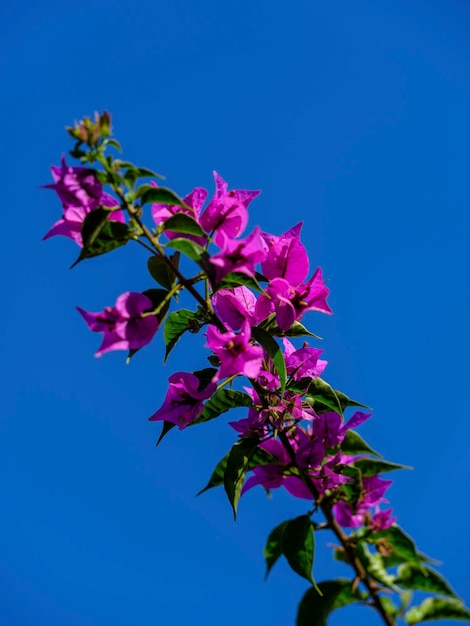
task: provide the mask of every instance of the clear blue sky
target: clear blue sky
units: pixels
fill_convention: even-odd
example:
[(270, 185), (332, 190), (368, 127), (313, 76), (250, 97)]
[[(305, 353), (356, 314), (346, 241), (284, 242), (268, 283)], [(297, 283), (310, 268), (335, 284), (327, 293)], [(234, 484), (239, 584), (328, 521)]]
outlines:
[[(59, 238), (42, 243), (41, 238), (61, 213), (55, 194), (39, 188), (69, 145), (63, 126), (96, 110), (109, 109), (127, 158), (166, 174), (168, 184), (184, 195), (198, 184), (212, 190), (212, 169), (217, 169), (233, 187), (264, 190), (252, 205), (251, 223), (277, 234), (304, 219), (303, 242), (330, 282), (333, 317), (310, 314), (307, 322), (321, 337), (329, 365), (325, 378), (375, 410), (361, 433), (389, 459), (415, 466), (415, 471), (398, 474), (390, 494), (400, 524), (416, 538), (419, 548), (443, 561), (442, 571), (466, 600), (470, 601), (469, 546), (468, 392), (469, 216), (470, 5), (464, 0), (253, 1), (245, 0), (92, 1), (4, 0), (0, 7), (1, 144), (3, 225), (2, 406), (0, 417), (0, 626), (143, 626), (173, 624), (288, 626), (294, 624), (296, 605), (308, 585), (279, 563), (266, 584), (261, 550), (268, 532), (281, 521), (304, 512), (304, 505), (276, 491), (271, 501), (255, 489), (242, 500), (236, 525), (222, 491), (194, 497), (234, 438), (225, 420), (171, 435), (155, 450), (159, 426), (146, 421), (162, 401), (171, 371), (200, 367), (203, 356), (197, 349), (177, 349), (165, 369), (161, 365), (162, 337), (126, 367), (123, 352), (93, 359), (100, 337), (88, 331), (74, 305), (94, 311), (114, 302), (119, 293), (151, 287), (142, 252), (128, 248), (68, 270), (78, 251), (70, 240)], [(378, 624), (373, 612), (363, 609), (336, 613), (331, 626)], [(319, 546), (314, 570), (317, 580), (348, 573)]]

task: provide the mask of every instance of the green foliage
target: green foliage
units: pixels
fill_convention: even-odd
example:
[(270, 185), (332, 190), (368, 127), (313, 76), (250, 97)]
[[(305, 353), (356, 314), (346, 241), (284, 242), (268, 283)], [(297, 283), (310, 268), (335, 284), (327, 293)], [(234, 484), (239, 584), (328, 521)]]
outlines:
[(250, 461), (259, 444), (258, 438), (245, 438), (236, 442), (230, 451), (224, 475), (224, 486), (227, 496), (232, 507), (235, 520), (237, 513), (237, 508), (246, 474), (249, 468)]
[(405, 620), (408, 624), (413, 625), (422, 622), (443, 619), (450, 619), (466, 621), (470, 621), (470, 612), (461, 601), (452, 599), (436, 597), (424, 599), (421, 605), (413, 607), (405, 614)]
[(216, 287), (215, 291), (222, 289), (228, 289), (237, 287), (242, 286), (246, 286), (256, 291), (262, 291), (257, 281), (253, 278), (242, 273), (236, 272), (231, 272), (224, 277)]
[(383, 585), (395, 591), (398, 591), (395, 581), (394, 576), (387, 571), (381, 553), (376, 553), (372, 554), (363, 541), (360, 541), (355, 548), (355, 552), (368, 574)]
[(268, 576), (271, 569), (281, 555), (284, 555), (290, 566), (295, 572), (315, 585), (312, 574), (312, 570), (314, 558), (314, 533), (311, 521), (309, 515), (303, 515), (294, 519), (284, 522), (275, 528), (269, 536), (264, 550), (264, 554), (267, 566), (266, 577)]
[(396, 470), (405, 469), (412, 469), (412, 468), (383, 460), (379, 459), (359, 459), (354, 462), (354, 466), (360, 469), (363, 477), (367, 477), (374, 476), (378, 474)]
[(212, 396), (205, 404), (204, 410), (199, 418), (192, 423), (195, 424), (199, 424), (213, 419), (217, 417), (221, 414), (237, 407), (248, 407), (252, 406), (252, 400), (247, 394), (236, 390), (223, 388), (216, 391)]
[(326, 626), (330, 613), (334, 610), (348, 605), (355, 602), (367, 600), (367, 593), (354, 588), (353, 581), (345, 579), (338, 579), (334, 580), (319, 582), (318, 587), (319, 591), (312, 587), (306, 593), (303, 597), (299, 605), (296, 623), (296, 626)]
[(430, 568), (410, 563), (406, 563), (398, 567), (397, 575), (395, 581), (397, 585), (406, 589), (418, 590), (450, 597), (458, 600), (458, 597), (443, 577), (435, 571)]
[(183, 234), (195, 235), (196, 236), (204, 236), (204, 232), (195, 219), (190, 216), (183, 213), (179, 213), (172, 216), (165, 221), (161, 227), (163, 231), (171, 231)]
[[(169, 264), (163, 256), (158, 256), (154, 255), (148, 258), (147, 264), (148, 270), (154, 280), (167, 289), (171, 289), (175, 283), (176, 277)], [(180, 257), (180, 253), (178, 251), (167, 258), (169, 260), (174, 268), (178, 269)]]
[(109, 221), (110, 211), (103, 208), (98, 208), (91, 212), (86, 216), (82, 226), (82, 231), (83, 247), (76, 261), (73, 263), (72, 268), (84, 259), (90, 258), (104, 254), (124, 245), (128, 242), (132, 235), (131, 231), (127, 225), (120, 222), (113, 221)]
[(135, 194), (135, 200), (139, 199), (142, 206), (149, 203), (165, 204), (173, 206), (187, 207), (184, 202), (178, 195), (168, 188), (162, 187), (155, 187), (148, 184), (144, 184), (136, 189)]
[(342, 416), (345, 409), (349, 407), (354, 407), (369, 408), (351, 399), (343, 393), (332, 388), (327, 382), (320, 378), (312, 379), (306, 398), (316, 413), (321, 413), (331, 411), (337, 412)]
[(375, 532), (370, 539), (377, 544), (382, 544), (387, 552), (391, 552), (390, 556), (385, 558), (384, 562), (391, 565), (407, 562), (414, 563), (419, 566), (422, 560), (412, 539), (397, 525), (393, 525), (387, 529)]
[(352, 455), (365, 454), (363, 453), (369, 454), (380, 457), (380, 454), (373, 450), (364, 440), (357, 432), (351, 429), (347, 431), (346, 435), (341, 445), (341, 450), (346, 454)]
[(163, 331), (163, 335), (166, 347), (164, 361), (165, 363), (170, 353), (182, 335), (187, 331), (194, 332), (198, 332), (202, 324), (198, 312), (194, 312), (186, 309), (182, 309), (172, 312), (167, 319)]
[[(216, 466), (207, 484), (197, 495), (199, 495), (210, 489), (224, 484), (224, 476), (230, 452), (230, 450), (219, 462)], [(274, 457), (269, 453), (261, 448), (258, 447), (250, 457), (247, 468), (247, 471), (251, 470), (256, 467), (274, 462)]]
[(281, 398), (284, 392), (287, 380), (287, 375), (286, 366), (283, 353), (280, 347), (276, 341), (267, 331), (259, 327), (254, 327), (252, 330), (252, 335), (267, 351), (273, 361), (280, 379), (281, 391)]
[(276, 322), (276, 318), (275, 314), (271, 314), (267, 319), (260, 322), (259, 327), (274, 336), (283, 337), (297, 337), (308, 336), (317, 339), (322, 339), (308, 330), (304, 325), (299, 322), (295, 321), (288, 330), (284, 331), (279, 328)]
[(202, 246), (192, 241), (185, 238), (175, 238), (165, 244), (165, 248), (170, 248), (178, 250), (184, 254), (193, 261), (200, 262), (202, 258), (207, 256), (207, 253)]

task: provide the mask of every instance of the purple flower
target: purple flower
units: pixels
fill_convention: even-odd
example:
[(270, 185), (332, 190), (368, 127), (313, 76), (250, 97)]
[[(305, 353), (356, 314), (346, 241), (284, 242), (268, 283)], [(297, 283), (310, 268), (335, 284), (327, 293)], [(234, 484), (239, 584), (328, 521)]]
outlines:
[(177, 425), (181, 430), (197, 419), (202, 412), (204, 407), (203, 401), (211, 396), (216, 389), (215, 383), (209, 383), (204, 389), (199, 390), (200, 381), (194, 374), (182, 372), (178, 372), (169, 377), (169, 388), (165, 397), (163, 404), (158, 411), (149, 418), (150, 421), (159, 420), (163, 420)]
[(378, 475), (370, 477), (363, 477), (362, 481), (363, 487), (361, 495), (354, 511), (348, 502), (342, 501), (337, 502), (333, 507), (334, 513), (340, 525), (344, 527), (356, 527), (365, 523), (370, 517), (371, 508), (375, 513), (374, 517), (376, 521), (373, 524), (377, 530), (381, 527), (385, 528), (392, 524), (396, 520), (391, 518), (391, 511), (380, 514), (379, 507), (380, 503), (389, 502), (383, 497), (385, 492), (392, 483), (392, 480), (383, 480)]
[(91, 331), (104, 333), (103, 341), (95, 356), (99, 357), (107, 352), (114, 350), (121, 350), (138, 349), (149, 343), (158, 329), (159, 322), (156, 316), (152, 315), (142, 316), (146, 311), (152, 310), (153, 306), (152, 302), (146, 295), (135, 292), (126, 292), (119, 296), (114, 307), (107, 307), (100, 313), (91, 313), (77, 307)]
[(216, 192), (203, 214), (202, 214), (200, 222), (204, 230), (209, 233), (213, 231), (223, 232), (228, 237), (235, 238), (241, 235), (245, 229), (248, 222), (248, 215), (247, 208), (252, 200), (261, 193), (259, 191), (237, 190), (228, 191), (228, 184), (214, 171), (213, 173), (216, 185)]
[(275, 312), (277, 324), (281, 330), (288, 330), (295, 321), (299, 321), (305, 311), (315, 310), (327, 313), (332, 312), (326, 301), (329, 291), (323, 282), (321, 270), (319, 267), (312, 278), (306, 283), (301, 284), (295, 287), (291, 285), (284, 278), (274, 278), (265, 290), (268, 295), (261, 295), (257, 302), (256, 313), (260, 320), (266, 319), (271, 313)]
[(266, 254), (263, 242), (260, 235), (260, 231), (257, 226), (252, 233), (244, 240), (235, 240), (231, 239), (221, 230), (218, 235), (217, 244), (223, 249), (219, 253), (211, 257), (209, 261), (215, 268), (215, 276), (216, 282), (220, 282), (229, 272), (237, 272), (245, 274), (251, 277), (255, 276), (255, 265), (264, 259)]
[(209, 325), (207, 335), (207, 346), (214, 352), (221, 362), (220, 368), (213, 380), (215, 382), (232, 375), (242, 374), (250, 378), (256, 378), (261, 368), (263, 353), (262, 347), (251, 345), (251, 329), (248, 322), (244, 322), (239, 333), (230, 331), (223, 333), (214, 326)]
[(309, 269), (309, 262), (307, 253), (305, 248), (300, 242), (300, 231), (303, 223), (299, 223), (281, 236), (276, 236), (263, 232), (262, 236), (266, 243), (268, 250), (266, 258), (262, 264), (262, 273), (270, 280), (277, 278), (282, 278), (292, 285), (298, 285), (307, 277)]
[[(185, 197), (183, 201), (189, 208), (179, 206), (156, 203), (153, 203), (151, 210), (153, 219), (157, 225), (165, 221), (174, 215), (182, 213), (192, 217), (198, 224), (201, 210), (207, 198), (208, 194), (207, 190), (203, 188), (195, 188), (192, 192)], [(201, 237), (185, 234), (184, 237), (192, 240), (201, 245), (205, 245), (206, 241), (206, 237)], [(173, 239), (181, 236), (180, 233), (164, 230), (168, 239)], [(156, 187), (156, 183), (152, 181), (152, 185)]]
[[(87, 214), (101, 206), (108, 207), (117, 207), (120, 203), (110, 195), (104, 192), (95, 172), (89, 168), (68, 166), (63, 157), (61, 167), (55, 166), (51, 167), (54, 184), (45, 185), (46, 188), (54, 189), (62, 203), (64, 212), (62, 218), (53, 225), (43, 238), (44, 240), (56, 235), (61, 235), (71, 238), (81, 247), (83, 246), (81, 231), (84, 220)], [(124, 222), (124, 216), (121, 210), (110, 211), (109, 218), (112, 221)]]
[(255, 311), (256, 301), (256, 297), (246, 286), (240, 286), (229, 290), (227, 289), (222, 289), (216, 292), (212, 297), (212, 303), (215, 311), (219, 318), (232, 330), (239, 330), (244, 321), (248, 320), (251, 325), (256, 325)]
[(326, 368), (327, 361), (318, 359), (323, 351), (318, 349), (308, 347), (308, 344), (301, 348), (296, 350), (292, 343), (287, 338), (283, 338), (285, 362), (286, 362), (287, 374), (292, 377), (294, 381), (299, 381), (303, 378), (309, 378), (314, 379), (320, 376)]

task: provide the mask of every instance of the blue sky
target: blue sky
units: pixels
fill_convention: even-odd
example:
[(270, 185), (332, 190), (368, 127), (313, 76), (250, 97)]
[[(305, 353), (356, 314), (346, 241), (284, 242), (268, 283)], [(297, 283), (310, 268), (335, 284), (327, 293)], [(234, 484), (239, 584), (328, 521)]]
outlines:
[[(155, 450), (159, 428), (146, 420), (162, 402), (170, 372), (200, 367), (203, 353), (180, 346), (163, 368), (161, 336), (126, 367), (123, 352), (93, 358), (100, 337), (87, 331), (74, 306), (94, 311), (114, 302), (119, 293), (151, 287), (142, 252), (128, 248), (68, 270), (78, 251), (71, 241), (59, 238), (43, 243), (40, 239), (61, 213), (54, 194), (39, 187), (50, 180), (49, 169), (70, 146), (63, 126), (96, 110), (109, 109), (127, 158), (166, 174), (168, 184), (183, 195), (197, 185), (211, 189), (214, 168), (235, 188), (263, 189), (251, 208), (251, 223), (277, 234), (304, 219), (303, 238), (314, 266), (320, 265), (329, 281), (334, 316), (309, 315), (308, 325), (320, 335), (329, 365), (325, 377), (336, 387), (374, 408), (374, 415), (361, 432), (387, 458), (414, 466), (414, 471), (397, 474), (390, 495), (400, 524), (416, 538), (419, 548), (444, 562), (441, 570), (463, 597), (470, 601), (470, 575), (463, 555), (468, 553), (468, 358), (468, 165), (470, 85), (470, 6), (463, 0), (312, 1), (216, 0), (39, 2), (4, 0), (0, 8), (1, 151), (4, 237), (2, 242), (4, 301), (0, 343), (4, 358), (0, 442), (3, 514), (0, 519), (0, 624), (7, 626), (112, 626), (203, 623), (207, 626), (249, 624), (280, 626), (294, 624), (296, 605), (307, 586), (282, 564), (277, 564), (268, 583), (263, 582), (262, 546), (269, 531), (280, 522), (305, 511), (281, 492), (269, 500), (257, 489), (242, 500), (236, 525), (222, 491), (194, 498), (234, 438), (225, 420), (171, 435)], [(317, 580), (347, 574), (319, 544), (314, 571)], [(371, 611), (350, 609), (333, 616), (331, 626), (379, 623)]]

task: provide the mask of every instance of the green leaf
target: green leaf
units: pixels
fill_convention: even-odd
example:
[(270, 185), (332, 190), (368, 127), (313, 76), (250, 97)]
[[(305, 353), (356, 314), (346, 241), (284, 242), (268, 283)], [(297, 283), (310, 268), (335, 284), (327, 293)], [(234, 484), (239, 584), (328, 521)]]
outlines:
[(396, 617), (399, 612), (399, 609), (391, 599), (387, 596), (379, 596), (380, 603), (381, 603), (384, 609), (387, 614), (393, 617)]
[(406, 589), (420, 590), (431, 593), (447, 596), (458, 599), (458, 597), (443, 577), (438, 573), (430, 568), (410, 563), (406, 563), (399, 566), (396, 579), (395, 580), (396, 584)]
[[(395, 564), (401, 563), (405, 561), (414, 563), (419, 565), (422, 559), (420, 558), (413, 540), (397, 525), (393, 525), (387, 529), (380, 531), (374, 533), (372, 538), (375, 544), (385, 542), (385, 547), (388, 552), (392, 551), (391, 557), (398, 557), (398, 560), (391, 561)], [(391, 564), (390, 557), (386, 557), (385, 562)]]
[(217, 284), (215, 291), (221, 289), (225, 289), (234, 288), (240, 286), (246, 286), (256, 291), (260, 292), (261, 290), (256, 280), (249, 276), (245, 274), (236, 272), (233, 272), (226, 275), (219, 284)]
[(470, 612), (461, 601), (444, 598), (434, 597), (425, 599), (421, 605), (413, 607), (405, 614), (405, 621), (409, 624), (413, 625), (422, 622), (443, 619), (450, 619), (466, 621), (470, 621)]
[(298, 574), (313, 584), (315, 584), (312, 574), (312, 570), (314, 558), (314, 533), (309, 515), (303, 515), (287, 522), (282, 537), (282, 547), (283, 553), (292, 569)]
[(382, 556), (380, 553), (371, 554), (367, 547), (363, 542), (359, 542), (356, 546), (355, 551), (362, 564), (368, 573), (379, 582), (386, 586), (398, 592), (398, 588), (396, 586), (394, 577), (385, 568)]
[(91, 258), (108, 252), (126, 244), (131, 237), (132, 233), (126, 224), (114, 221), (109, 221), (110, 212), (102, 207), (90, 212), (86, 217), (82, 225), (82, 231), (83, 247), (77, 260), (73, 263), (72, 268), (81, 261), (87, 258)]
[(170, 314), (167, 319), (163, 331), (163, 335), (166, 346), (164, 361), (165, 363), (170, 353), (180, 338), (186, 331), (197, 332), (200, 328), (201, 325), (198, 317), (198, 313), (185, 309), (181, 309)]
[[(147, 262), (148, 271), (154, 280), (167, 289), (171, 289), (175, 283), (176, 277), (174, 273), (168, 264), (162, 256), (152, 255)], [(176, 252), (168, 258), (177, 270), (179, 264), (180, 252)]]
[(283, 538), (284, 532), (288, 524), (287, 520), (278, 526), (270, 533), (265, 546), (263, 552), (267, 567), (265, 575), (265, 580), (267, 579), (270, 571), (279, 558), (283, 553)]
[(347, 496), (348, 503), (354, 508), (356, 507), (357, 503), (361, 496), (363, 488), (362, 477), (360, 469), (351, 465), (343, 465), (340, 469), (340, 473), (353, 479), (353, 481), (349, 482), (342, 486), (342, 490)]
[[(230, 453), (230, 450), (219, 462), (216, 466), (206, 486), (202, 490), (198, 492), (197, 496), (212, 488), (223, 485), (224, 481), (224, 475)], [(261, 448), (258, 447), (250, 458), (247, 468), (247, 471), (259, 466), (271, 463), (275, 460), (271, 454)]]
[(224, 474), (224, 485), (226, 493), (233, 510), (235, 520), (236, 520), (237, 510), (239, 500), (242, 488), (249, 465), (250, 460), (259, 445), (259, 440), (256, 438), (245, 438), (236, 442), (230, 451), (227, 461), (227, 465)]
[(284, 357), (281, 348), (268, 332), (259, 327), (252, 327), (252, 335), (267, 351), (273, 361), (280, 379), (281, 389), (281, 397), (283, 396), (287, 379), (287, 372)]
[(231, 389), (221, 388), (215, 392), (212, 396), (206, 403), (203, 411), (199, 418), (192, 423), (195, 424), (199, 424), (216, 418), (221, 414), (233, 408), (242, 407), (252, 407), (252, 399), (245, 393)]
[(173, 429), (176, 425), (176, 424), (167, 421), (163, 421), (161, 434), (160, 435), (156, 443), (156, 447), (159, 447), (158, 446), (169, 431)]
[(154, 309), (160, 309), (156, 316), (160, 324), (165, 317), (169, 307), (168, 291), (164, 289), (152, 289), (154, 288), (143, 291), (142, 293), (148, 297), (151, 301)]
[(349, 407), (353, 407), (370, 408), (351, 399), (345, 394), (332, 388), (327, 382), (320, 378), (312, 380), (307, 397), (307, 399), (317, 413), (327, 412), (332, 410), (338, 412), (341, 416), (344, 410)]
[(367, 599), (367, 593), (361, 591), (357, 589), (353, 589), (353, 581), (345, 579), (338, 579), (334, 580), (321, 582), (317, 585), (322, 595), (314, 588), (310, 588), (303, 597), (299, 605), (296, 623), (296, 626), (326, 626), (330, 613), (334, 610), (348, 605), (355, 602)]
[(163, 231), (170, 231), (184, 234), (188, 234), (198, 236), (204, 236), (204, 232), (200, 226), (195, 220), (195, 219), (188, 215), (183, 213), (179, 213), (172, 216), (165, 221), (162, 226)]
[(207, 256), (207, 253), (202, 246), (190, 240), (183, 238), (175, 238), (168, 242), (165, 246), (166, 248), (170, 248), (178, 250), (184, 254), (192, 260), (198, 262), (205, 256)]
[(387, 472), (395, 470), (406, 469), (412, 469), (411, 467), (398, 464), (379, 459), (359, 459), (354, 462), (354, 466), (360, 469), (363, 476), (366, 477), (374, 476), (378, 474)]
[(341, 449), (343, 453), (347, 454), (354, 455), (365, 453), (374, 455), (380, 457), (381, 455), (372, 449), (356, 431), (352, 430), (348, 430), (344, 439), (341, 445)]
[(322, 339), (311, 332), (299, 322), (295, 321), (288, 330), (284, 331), (279, 328), (276, 322), (275, 314), (271, 314), (268, 318), (260, 323), (259, 327), (264, 329), (272, 335), (282, 337), (297, 337), (308, 336), (317, 339)]
[(185, 203), (178, 195), (168, 188), (162, 187), (155, 187), (148, 184), (144, 184), (136, 189), (135, 194), (135, 198), (140, 200), (142, 206), (149, 203), (166, 204), (166, 205), (186, 207)]

